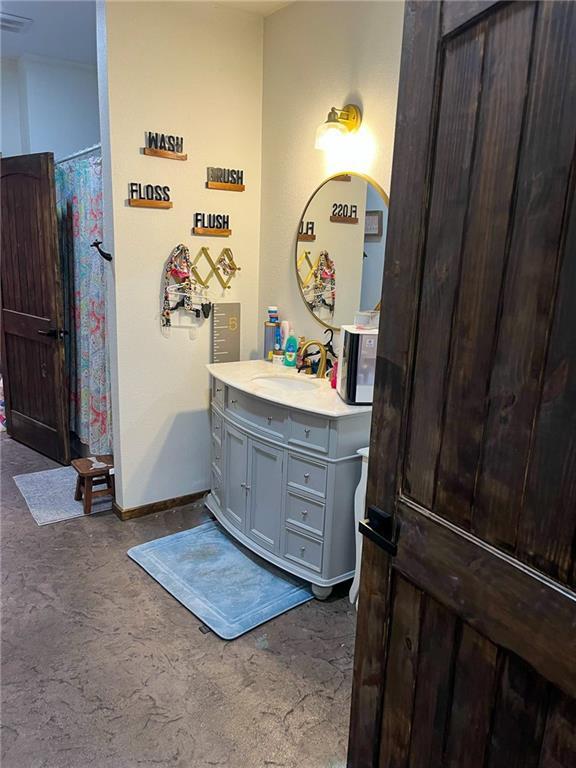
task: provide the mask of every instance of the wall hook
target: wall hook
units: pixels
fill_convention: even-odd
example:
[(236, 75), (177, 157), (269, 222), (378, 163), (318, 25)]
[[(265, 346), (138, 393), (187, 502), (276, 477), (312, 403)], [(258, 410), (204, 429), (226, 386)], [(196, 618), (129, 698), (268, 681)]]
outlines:
[(103, 251), (100, 247), (102, 243), (102, 241), (96, 240), (91, 244), (91, 247), (96, 248), (98, 252), (106, 261), (110, 262), (112, 261), (112, 257), (110, 253)]

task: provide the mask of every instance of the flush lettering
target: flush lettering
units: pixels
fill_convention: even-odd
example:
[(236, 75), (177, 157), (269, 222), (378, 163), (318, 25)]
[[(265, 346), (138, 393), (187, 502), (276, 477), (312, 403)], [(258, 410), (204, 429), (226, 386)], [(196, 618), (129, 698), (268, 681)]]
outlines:
[(315, 235), (315, 222), (311, 221), (301, 221), (300, 223), (298, 235)]
[(226, 214), (210, 214), (198, 212), (194, 214), (194, 227), (198, 228), (217, 229), (226, 230), (230, 228), (230, 217)]

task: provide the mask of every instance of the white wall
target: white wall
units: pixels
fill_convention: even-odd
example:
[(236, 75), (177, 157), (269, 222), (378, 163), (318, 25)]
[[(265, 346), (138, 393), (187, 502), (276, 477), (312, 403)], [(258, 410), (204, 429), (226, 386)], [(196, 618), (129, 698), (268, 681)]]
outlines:
[(19, 83), (18, 64), (16, 60), (2, 58), (0, 62), (1, 66), (1, 125), (0, 150), (4, 156), (18, 155), (22, 153), (22, 137)]
[[(257, 321), (260, 213), (262, 68), (262, 19), (254, 14), (202, 3), (111, 2), (99, 10), (99, 40), (107, 26), (107, 93), (102, 93), (104, 162), (112, 177), (105, 209), (105, 245), (114, 244), (115, 295), (112, 316), (116, 338), (112, 346), (115, 453), (118, 470), (117, 502), (125, 509), (209, 488), (210, 449), (208, 376), (204, 365), (209, 361), (210, 321), (204, 321), (193, 339), (186, 329), (173, 327), (168, 335), (162, 335), (160, 324), (161, 281), (165, 262), (175, 244), (186, 243), (193, 255), (206, 244), (216, 256), (224, 245), (230, 246), (242, 271), (234, 278), (225, 300), (242, 302), (242, 354), (245, 358), (257, 352)], [(169, 184), (174, 205), (170, 210), (134, 209), (125, 204), (130, 181)], [(146, 129), (184, 136), (187, 163), (148, 157), (140, 153)], [(226, 240), (191, 236), (192, 218), (195, 211), (230, 212), (232, 236)], [(246, 191), (242, 193), (209, 191), (204, 188), (206, 166), (244, 168)]]
[(97, 76), (96, 67), (81, 63), (34, 56), (23, 56), (16, 60), (2, 60), (2, 151), (4, 155), (52, 151), (56, 160), (97, 143), (100, 139)]
[[(301, 2), (290, 5), (265, 19), (263, 122), (262, 218), (259, 327), (263, 323), (267, 304), (277, 304), (283, 317), (291, 319), (298, 334), (316, 338), (324, 330), (304, 308), (294, 273), (294, 251), (298, 224), (308, 197), (325, 178), (335, 172), (348, 170), (364, 172), (372, 177), (389, 193), (403, 20), (403, 2), (357, 2)], [(363, 111), (362, 141), (346, 156), (331, 158), (314, 149), (315, 131), (332, 106), (341, 107), (348, 102), (360, 104)]]

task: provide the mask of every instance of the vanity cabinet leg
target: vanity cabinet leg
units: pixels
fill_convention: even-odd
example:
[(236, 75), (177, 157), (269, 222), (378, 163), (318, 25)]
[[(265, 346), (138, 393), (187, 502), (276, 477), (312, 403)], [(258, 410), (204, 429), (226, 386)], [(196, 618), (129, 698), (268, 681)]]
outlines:
[(326, 600), (331, 594), (334, 588), (328, 587), (319, 586), (311, 583), (312, 592), (315, 598), (321, 601)]

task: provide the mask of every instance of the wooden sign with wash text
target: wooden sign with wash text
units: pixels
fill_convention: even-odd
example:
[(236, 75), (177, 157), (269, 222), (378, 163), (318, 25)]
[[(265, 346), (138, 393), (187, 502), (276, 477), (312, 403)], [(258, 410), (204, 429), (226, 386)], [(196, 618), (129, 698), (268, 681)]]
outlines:
[(179, 160), (187, 160), (187, 155), (183, 151), (183, 137), (167, 134), (147, 131), (145, 136), (146, 145), (142, 151), (146, 155)]

